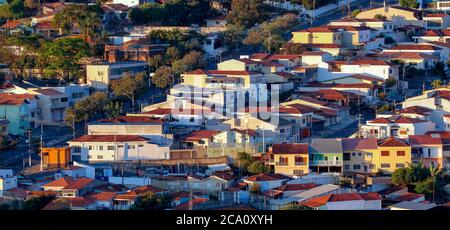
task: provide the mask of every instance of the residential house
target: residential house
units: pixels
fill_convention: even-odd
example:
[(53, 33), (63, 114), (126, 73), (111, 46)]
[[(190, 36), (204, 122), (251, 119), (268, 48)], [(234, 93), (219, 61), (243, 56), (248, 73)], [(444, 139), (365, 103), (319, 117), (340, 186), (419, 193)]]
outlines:
[(33, 26), (34, 32), (35, 33), (39, 35), (43, 36), (50, 39), (58, 37), (62, 35), (63, 33), (61, 28), (59, 28), (53, 24), (52, 23), (51, 21), (42, 21), (44, 22), (39, 22), (37, 23)]
[(109, 44), (105, 45), (104, 59), (112, 63), (119, 62), (142, 61), (147, 61), (153, 56), (158, 54), (162, 54), (166, 50), (167, 46), (163, 44), (152, 44), (148, 39), (144, 38), (137, 38), (139, 39), (134, 39), (125, 42), (121, 44)]
[(323, 27), (312, 27), (292, 32), (292, 40), (294, 43), (309, 44), (329, 44), (342, 45), (342, 32), (336, 28), (332, 27), (321, 26)]
[(309, 167), (311, 171), (316, 172), (343, 172), (343, 156), (342, 141), (339, 139), (312, 139), (309, 145)]
[(163, 146), (153, 143), (150, 139), (135, 135), (85, 135), (68, 142), (71, 149), (71, 160), (74, 161), (92, 162), (111, 161), (121, 161), (163, 159), (169, 159), (169, 146)]
[(182, 142), (185, 143), (186, 147), (194, 147), (207, 148), (213, 141), (215, 135), (219, 132), (215, 130), (196, 130), (198, 131), (193, 131), (193, 132), (186, 136)]
[(262, 192), (279, 187), (285, 184), (286, 184), (287, 181), (291, 179), (291, 178), (285, 175), (281, 174), (273, 174), (261, 173), (249, 177), (244, 179), (243, 181), (248, 184), (250, 188), (258, 187), (260, 192)]
[(26, 24), (23, 20), (10, 20), (12, 21), (7, 21), (7, 22), (0, 26), (0, 34), (13, 35), (27, 35), (32, 33), (33, 29)]
[(373, 162), (373, 158), (378, 154), (378, 144), (376, 138), (343, 138), (342, 141), (344, 172), (345, 175), (354, 175), (360, 173), (375, 173), (379, 171), (377, 171)]
[(17, 188), (17, 176), (14, 176), (13, 171), (12, 169), (0, 169), (0, 193), (2, 193), (4, 191), (12, 189)]
[(8, 129), (10, 134), (24, 136), (27, 129), (34, 128), (35, 126), (35, 121), (34, 119), (38, 117), (39, 111), (37, 105), (37, 101), (35, 96), (30, 94), (18, 94), (0, 93), (0, 113), (5, 116), (9, 120)]
[(437, 41), (441, 42), (448, 43), (450, 42), (450, 30), (446, 29), (442, 29), (444, 30), (428, 30), (419, 35), (416, 35), (412, 37), (414, 42), (419, 43), (427, 42), (432, 41)]
[(425, 27), (430, 30), (447, 29), (450, 25), (450, 15), (442, 13), (428, 13), (430, 14), (423, 15), (423, 17), (422, 19), (425, 23)]
[(56, 90), (49, 88), (43, 89), (37, 89), (29, 90), (29, 93), (35, 95), (37, 99), (38, 105), (41, 111), (40, 116), (40, 122), (45, 125), (62, 125), (64, 121), (64, 115), (65, 109), (69, 107), (69, 104), (67, 95)]
[(444, 165), (443, 158), (443, 145), (442, 140), (439, 135), (433, 134), (426, 134), (424, 135), (411, 135), (408, 137), (408, 141), (411, 146), (411, 161), (414, 163), (421, 161), (427, 166), (431, 164), (442, 167)]
[(305, 201), (303, 201), (298, 205), (307, 207), (316, 210), (382, 210), (381, 197), (376, 193), (343, 193), (341, 194), (330, 194), (309, 199)]
[(41, 148), (39, 154), (42, 159), (42, 163), (45, 169), (46, 168), (64, 168), (68, 166), (71, 161), (70, 158), (70, 147), (49, 147), (45, 148)]
[(86, 198), (93, 201), (95, 204), (96, 205), (96, 209), (103, 210), (109, 210), (113, 209), (113, 203), (114, 197), (118, 194), (115, 192), (99, 192), (101, 193), (96, 193), (88, 194)]
[(379, 36), (382, 35), (389, 35), (393, 33), (395, 28), (394, 24), (392, 21), (388, 20), (373, 18), (355, 18), (347, 17), (349, 18), (344, 18), (332, 21), (328, 23), (329, 25), (334, 26), (342, 26), (363, 27), (368, 27), (375, 30), (375, 35)]
[(430, 54), (423, 52), (384, 52), (374, 55), (370, 55), (369, 58), (373, 58), (381, 60), (392, 61), (399, 61), (400, 63), (404, 63), (409, 66), (424, 70), (433, 70), (436, 65), (436, 63), (440, 61), (440, 57), (435, 55)]
[(220, 15), (215, 17), (205, 19), (207, 28), (208, 27), (222, 27), (226, 26), (227, 22), (226, 17), (226, 15)]
[(269, 152), (270, 157), (269, 164), (275, 173), (279, 174), (301, 176), (309, 173), (309, 165), (308, 144), (296, 143), (294, 144), (273, 144), (272, 147), (270, 154)]
[(58, 197), (50, 202), (41, 209), (44, 210), (95, 210), (96, 208), (96, 203), (89, 199), (84, 197)]
[(407, 166), (407, 163), (411, 163), (411, 146), (404, 140), (393, 137), (388, 138), (384, 139), (378, 141), (378, 145), (379, 155), (374, 155), (373, 160), (372, 158), (372, 163), (375, 163), (375, 169), (379, 172), (386, 174), (392, 174), (395, 170), (399, 168), (403, 168)]
[(181, 84), (184, 85), (193, 86), (201, 88), (209, 88), (222, 87), (233, 88), (250, 89), (251, 84), (262, 83), (262, 74), (258, 72), (251, 71), (225, 70), (195, 70), (193, 71), (187, 72), (181, 75)]
[(55, 2), (51, 3), (47, 2), (43, 4), (42, 9), (42, 13), (45, 14), (54, 14), (59, 12), (67, 6), (64, 2)]
[(318, 64), (318, 76), (317, 78), (319, 82), (331, 80), (349, 75), (360, 74), (378, 78), (382, 80), (386, 80), (390, 78), (398, 79), (398, 66), (394, 64), (387, 61), (380, 60), (376, 60), (360, 59), (361, 60), (349, 61), (338, 61), (322, 62)]
[(113, 209), (116, 210), (127, 210), (131, 208), (137, 200), (139, 196), (136, 192), (132, 191), (128, 191), (128, 192), (121, 194), (117, 194), (113, 199)]
[(144, 137), (150, 139), (154, 142), (163, 145), (170, 145), (173, 139), (173, 135), (168, 133), (165, 129), (163, 120), (159, 118), (153, 118), (146, 116), (140, 116), (137, 115), (133, 116), (119, 116), (115, 118), (109, 119), (104, 119), (98, 120), (88, 124), (88, 135), (136, 135)]
[(424, 134), (428, 131), (435, 129), (435, 124), (431, 121), (418, 119), (418, 118), (405, 117), (400, 115), (394, 115), (390, 117), (379, 117), (372, 120), (367, 121), (366, 124), (361, 126), (361, 132), (364, 137), (386, 138), (392, 136), (401, 138), (405, 138), (409, 135), (420, 135)]
[(143, 72), (147, 74), (148, 72), (148, 63), (140, 61), (134, 61), (130, 62), (115, 62), (113, 63), (107, 62), (96, 64), (90, 64), (86, 65), (87, 84), (99, 90), (107, 90), (110, 85), (111, 81), (122, 78), (125, 73), (135, 74)]
[(384, 16), (389, 20), (393, 21), (395, 26), (412, 25), (420, 26), (424, 26), (424, 24), (421, 20), (422, 16), (421, 12), (415, 9), (398, 6), (386, 5), (385, 6), (372, 8), (371, 9), (367, 9), (359, 13), (356, 17), (356, 19), (373, 19), (376, 15), (380, 15)]

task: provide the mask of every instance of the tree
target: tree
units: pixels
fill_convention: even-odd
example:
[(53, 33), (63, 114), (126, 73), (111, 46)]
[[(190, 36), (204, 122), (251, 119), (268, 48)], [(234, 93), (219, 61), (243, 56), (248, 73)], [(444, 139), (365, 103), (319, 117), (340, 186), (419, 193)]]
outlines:
[(221, 40), (223, 40), (226, 45), (230, 47), (235, 47), (235, 50), (237, 50), (239, 45), (241, 44), (243, 39), (245, 38), (245, 34), (244, 32), (245, 28), (241, 25), (236, 25), (231, 24), (227, 25), (226, 30), (221, 33), (220, 34)]
[(245, 169), (249, 167), (253, 162), (253, 159), (251, 155), (245, 152), (238, 152), (237, 160), (238, 166)]
[(173, 67), (173, 71), (177, 74), (179, 74), (197, 69), (198, 69), (202, 68), (206, 66), (203, 53), (196, 51), (191, 51), (188, 53), (180, 60), (175, 61), (172, 66)]
[(155, 193), (151, 192), (146, 192), (142, 194), (138, 197), (138, 198), (134, 205), (129, 209), (132, 210), (163, 210), (169, 207), (169, 204), (170, 200), (167, 196), (163, 195), (156, 195)]
[(269, 171), (269, 168), (261, 162), (259, 161), (255, 161), (249, 165), (247, 169), (248, 171), (249, 172), (255, 174), (261, 173), (265, 173)]
[(167, 88), (168, 86), (172, 86), (174, 82), (174, 72), (172, 68), (168, 66), (162, 66), (156, 71), (154, 75), (151, 79), (153, 84), (160, 88)]
[(131, 74), (126, 73), (123, 77), (117, 80), (115, 80), (111, 82), (111, 88), (113, 93), (117, 96), (125, 96), (131, 99), (131, 105), (133, 109), (135, 105), (134, 101), (137, 95), (141, 92), (145, 90), (146, 86), (145, 78), (145, 74), (139, 74), (140, 77), (136, 77), (139, 75), (132, 76)]
[(46, 205), (54, 199), (54, 196), (43, 196), (39, 197), (35, 197), (25, 201), (23, 205), (23, 209), (26, 210), (41, 210)]
[(268, 18), (267, 10), (265, 10), (263, 0), (232, 0), (231, 6), (231, 10), (227, 16), (227, 21), (232, 24), (243, 26), (247, 28), (251, 27), (257, 23), (261, 22)]
[(381, 20), (385, 20), (388, 18), (384, 15), (380, 14), (376, 14), (374, 17), (376, 19)]
[(303, 44), (299, 43), (286, 43), (279, 49), (279, 53), (284, 54), (300, 54), (306, 51), (310, 51), (310, 49)]
[(252, 183), (254, 184), (250, 187), (249, 192), (259, 194), (261, 191), (260, 185), (257, 183)]
[(79, 71), (79, 62), (82, 58), (87, 57), (90, 53), (88, 44), (82, 40), (77, 38), (60, 38), (62, 39), (57, 39), (52, 42), (45, 44), (42, 50), (42, 55), (48, 60), (48, 64), (45, 70), (51, 72), (56, 72), (68, 83), (70, 78), (70, 73), (75, 71)]
[(361, 13), (361, 10), (360, 9), (356, 9), (352, 11), (352, 17), (355, 18), (356, 18), (359, 13)]
[(110, 119), (112, 119), (118, 117), (121, 113), (123, 108), (123, 104), (119, 101), (113, 102), (112, 101), (105, 105), (104, 105), (103, 109), (105, 112), (106, 116)]
[(158, 54), (156, 55), (151, 56), (148, 60), (149, 65), (151, 69), (151, 71), (155, 71), (162, 66), (165, 65), (165, 61), (162, 55)]
[(431, 84), (432, 88), (435, 89), (443, 87), (442, 81), (440, 80), (434, 80)]
[(311, 208), (304, 206), (302, 206), (296, 203), (290, 203), (288, 204), (283, 206), (278, 210), (311, 210)]
[(89, 118), (93, 117), (99, 113), (104, 113), (104, 106), (109, 102), (108, 95), (103, 92), (96, 92), (83, 98), (76, 102), (73, 106), (66, 109), (65, 114), (64, 120), (67, 125), (74, 128), (73, 123), (77, 123), (82, 121), (86, 122)]
[(400, 0), (399, 2), (401, 6), (411, 8), (417, 8), (418, 6), (418, 2), (415, 0)]

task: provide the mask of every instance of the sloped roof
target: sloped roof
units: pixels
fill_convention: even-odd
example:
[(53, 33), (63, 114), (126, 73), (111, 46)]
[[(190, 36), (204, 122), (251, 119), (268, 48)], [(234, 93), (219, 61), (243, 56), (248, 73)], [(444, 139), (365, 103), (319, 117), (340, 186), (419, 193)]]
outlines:
[(314, 154), (315, 153), (341, 153), (343, 152), (342, 145), (342, 141), (339, 139), (312, 139), (311, 143), (310, 144), (310, 153)]
[(214, 130), (198, 130), (194, 131), (186, 136), (185, 140), (188, 141), (196, 141), (198, 140), (211, 138), (219, 132), (220, 131)]
[(140, 136), (134, 135), (84, 135), (80, 137), (79, 137), (74, 140), (70, 141), (71, 142), (122, 142), (145, 141), (149, 141), (149, 139)]
[(408, 147), (409, 145), (406, 141), (396, 138), (392, 136), (391, 137), (381, 140), (378, 141), (378, 146), (381, 147)]
[(308, 144), (300, 143), (296, 143), (294, 144), (273, 144), (272, 147), (272, 153), (275, 154), (307, 154), (308, 152)]
[(378, 148), (377, 139), (375, 138), (343, 138), (342, 141), (343, 147), (342, 145), (343, 151), (349, 151), (365, 149), (376, 149)]

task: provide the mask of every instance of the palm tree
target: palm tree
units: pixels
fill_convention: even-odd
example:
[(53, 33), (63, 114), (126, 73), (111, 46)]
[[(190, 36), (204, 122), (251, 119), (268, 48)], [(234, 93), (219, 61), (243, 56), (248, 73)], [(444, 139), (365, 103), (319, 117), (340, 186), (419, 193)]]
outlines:
[(87, 12), (82, 20), (80, 20), (80, 29), (84, 39), (87, 42), (93, 47), (97, 41), (97, 39), (99, 35), (100, 28), (102, 24), (101, 20), (98, 14), (93, 12)]
[(438, 167), (440, 166), (435, 166), (433, 162), (429, 164), (429, 175), (432, 180), (433, 184), (432, 193), (432, 198), (433, 204), (435, 201), (435, 186), (436, 180), (437, 180), (443, 177), (446, 173), (446, 168)]

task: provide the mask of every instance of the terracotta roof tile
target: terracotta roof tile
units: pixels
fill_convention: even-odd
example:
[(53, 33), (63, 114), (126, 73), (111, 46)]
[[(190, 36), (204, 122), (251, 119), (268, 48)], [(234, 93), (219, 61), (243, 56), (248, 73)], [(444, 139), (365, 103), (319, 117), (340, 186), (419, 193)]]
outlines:
[(381, 140), (378, 141), (378, 146), (381, 147), (406, 147), (410, 146), (406, 141), (396, 138), (392, 136), (391, 137)]
[(79, 137), (74, 140), (70, 141), (71, 142), (115, 142), (138, 142), (149, 141), (149, 139), (135, 135), (86, 135)]
[(275, 154), (308, 154), (308, 144), (298, 143), (294, 144), (273, 144), (272, 147), (272, 153)]

